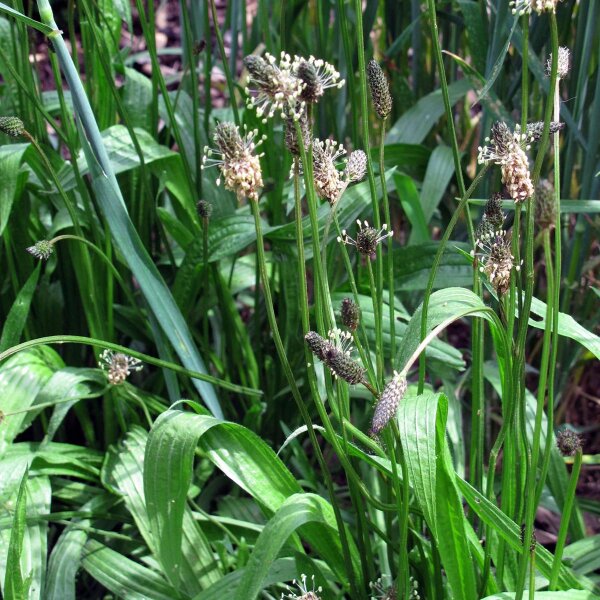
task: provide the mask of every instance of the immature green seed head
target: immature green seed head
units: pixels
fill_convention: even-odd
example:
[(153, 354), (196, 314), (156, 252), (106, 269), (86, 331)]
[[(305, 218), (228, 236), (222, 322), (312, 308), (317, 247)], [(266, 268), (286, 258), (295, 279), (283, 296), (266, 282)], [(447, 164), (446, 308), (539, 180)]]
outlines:
[(0, 131), (12, 137), (18, 137), (22, 135), (25, 130), (23, 121), (19, 118), (15, 116), (2, 116), (0, 119)]
[(341, 306), (341, 318), (343, 325), (351, 331), (355, 331), (357, 329), (360, 319), (360, 308), (351, 298), (343, 298)]
[(383, 120), (391, 113), (392, 107), (392, 98), (390, 93), (389, 84), (380, 66), (375, 60), (370, 60), (367, 66), (367, 78), (371, 94), (373, 105), (378, 116)]
[(561, 430), (557, 437), (556, 443), (563, 456), (573, 456), (576, 452), (582, 448), (582, 439), (574, 430), (566, 428)]

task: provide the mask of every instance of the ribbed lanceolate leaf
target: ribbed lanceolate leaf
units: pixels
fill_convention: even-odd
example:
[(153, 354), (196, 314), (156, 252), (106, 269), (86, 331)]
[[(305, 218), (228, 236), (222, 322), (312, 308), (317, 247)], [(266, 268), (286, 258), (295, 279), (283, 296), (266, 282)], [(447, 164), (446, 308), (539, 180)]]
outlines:
[(455, 474), (451, 464), (445, 433), (448, 404), (447, 398), (441, 394), (426, 393), (418, 396), (406, 397), (400, 402), (397, 420), (408, 467), (409, 477), (428, 526), (436, 542), (449, 584), (455, 598), (475, 598), (477, 595), (473, 560), (470, 555), (467, 529), (471, 527), (465, 516), (455, 483)]
[[(51, 489), (48, 477), (29, 477), (25, 464), (19, 471), (23, 477), (21, 485), (14, 485), (11, 490), (4, 489), (0, 501), (0, 581), (5, 581), (5, 598), (26, 598), (30, 600), (43, 600), (46, 572), (48, 521), (37, 518), (50, 512)], [(22, 587), (25, 593), (21, 596), (18, 590)]]
[[(126, 506), (136, 522), (137, 527), (149, 548), (156, 556), (159, 562), (164, 555), (160, 536), (153, 535), (144, 497), (144, 456), (148, 435), (145, 431), (135, 426), (126, 436), (119, 446), (110, 448), (103, 471), (105, 483), (122, 496)], [(182, 586), (191, 595), (195, 594), (219, 580), (223, 576), (214, 560), (213, 553), (198, 524), (194, 521), (189, 507), (184, 506), (182, 544), (180, 566), (177, 571), (180, 576)]]
[(182, 600), (187, 597), (180, 594), (165, 581), (160, 575), (97, 541), (90, 538), (83, 549), (82, 566), (94, 578), (116, 595), (125, 598), (139, 600)]
[(39, 262), (28, 278), (19, 292), (9, 312), (3, 325), (0, 340), (0, 352), (18, 344), (25, 325), (41, 269), (41, 265)]
[[(88, 539), (89, 534), (88, 529), (93, 523), (93, 518), (82, 519), (74, 518), (64, 529), (55, 544), (49, 558), (47, 579), (44, 599), (49, 600), (76, 600), (76, 581), (81, 565), (82, 551)], [(81, 506), (81, 512), (102, 515), (113, 505), (118, 502), (118, 498), (107, 493), (101, 493)]]
[(48, 347), (39, 347), (15, 355), (0, 366), (0, 398), (2, 398), (2, 410), (6, 415), (0, 429), (0, 458), (4, 453), (9, 445), (13, 440), (33, 419), (36, 413), (21, 412), (14, 415), (7, 415), (14, 411), (21, 411), (28, 408), (34, 404), (38, 393), (52, 375), (54, 370), (63, 366), (62, 362), (54, 350)]
[(330, 555), (334, 556), (336, 552), (341, 557), (342, 552), (334, 514), (331, 505), (321, 497), (313, 494), (295, 494), (286, 500), (267, 524), (258, 539), (235, 596), (235, 600), (254, 600), (263, 588), (270, 567), (275, 560), (282, 547), (293, 533), (307, 523), (318, 524), (321, 532), (322, 542), (330, 544)]
[[(148, 514), (163, 568), (172, 580), (178, 580), (181, 551), (181, 526), (187, 494), (191, 480), (194, 451), (197, 443), (222, 472), (249, 494), (269, 513), (276, 512), (289, 497), (302, 491), (299, 485), (270, 447), (249, 430), (239, 425), (228, 423), (206, 416), (169, 410), (158, 418), (150, 434), (145, 454), (144, 485)], [(321, 527), (308, 523), (302, 530), (302, 536), (330, 564), (342, 582), (346, 579), (341, 562), (340, 552), (322, 532)], [(358, 561), (356, 549), (353, 545), (349, 549), (354, 561)]]
[[(520, 552), (522, 548), (521, 535), (521, 528), (497, 507), (467, 482), (457, 477), (456, 481), (460, 491), (472, 510), (485, 524), (489, 526), (512, 548)], [(572, 570), (563, 564), (560, 568), (558, 582), (560, 587), (567, 589), (574, 588), (574, 589), (583, 588), (589, 591), (593, 591), (595, 585), (593, 580), (584, 576), (575, 574)], [(536, 544), (536, 568), (541, 572), (543, 576), (549, 578), (553, 561), (553, 555), (540, 544)]]
[[(246, 572), (246, 568), (242, 567), (233, 572), (226, 575), (217, 583), (193, 598), (193, 600), (221, 600), (227, 597), (233, 598)], [(270, 566), (269, 571), (263, 582), (265, 586), (270, 585), (284, 581), (291, 581), (297, 577), (298, 570), (295, 560), (291, 558), (281, 558), (275, 560)]]
[[(457, 319), (466, 315), (482, 317), (490, 321), (491, 326), (495, 326), (494, 321), (490, 316), (488, 308), (478, 296), (469, 290), (463, 288), (451, 287), (436, 292), (431, 295), (427, 315), (427, 328), (428, 332), (441, 323), (453, 317)], [(417, 349), (421, 339), (421, 326), (422, 304), (414, 313), (409, 323), (396, 357), (396, 368), (399, 370), (403, 368), (413, 352)], [(507, 349), (497, 348), (497, 352), (501, 355)]]
[(0, 236), (8, 222), (13, 204), (22, 191), (28, 175), (27, 171), (20, 171), (19, 167), (25, 151), (29, 148), (29, 144), (13, 144), (0, 147)]

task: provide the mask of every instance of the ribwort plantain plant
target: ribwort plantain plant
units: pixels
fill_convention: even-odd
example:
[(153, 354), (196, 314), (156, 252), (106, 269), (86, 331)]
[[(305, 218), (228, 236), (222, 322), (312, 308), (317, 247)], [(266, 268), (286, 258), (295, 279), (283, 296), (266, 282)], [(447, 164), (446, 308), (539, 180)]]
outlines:
[(6, 598), (304, 599), (403, 599), (598, 598), (594, 516), (600, 513), (600, 498), (588, 493), (598, 449), (596, 374), (600, 348), (595, 274), (600, 157), (599, 5), (572, 1), (473, 3), (271, 2), (134, 3), (81, 1), (64, 12), (40, 0), (36, 10), (17, 1), (0, 7), (0, 237), (0, 311), (0, 589)]

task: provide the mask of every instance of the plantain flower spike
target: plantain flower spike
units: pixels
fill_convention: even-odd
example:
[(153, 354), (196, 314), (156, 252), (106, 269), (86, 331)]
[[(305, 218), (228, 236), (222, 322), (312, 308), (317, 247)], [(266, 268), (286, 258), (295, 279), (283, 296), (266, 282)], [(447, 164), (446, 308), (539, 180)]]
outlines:
[(103, 370), (107, 371), (107, 379), (111, 385), (118, 385), (124, 383), (131, 372), (136, 372), (142, 370), (143, 366), (140, 360), (132, 357), (120, 352), (116, 352), (109, 350), (104, 350), (100, 356), (99, 365)]
[(371, 226), (365, 219), (364, 223), (357, 219), (358, 230), (355, 239), (349, 236), (346, 230), (342, 230), (341, 235), (336, 239), (340, 243), (355, 246), (360, 254), (374, 261), (376, 255), (377, 245), (389, 237), (393, 236), (393, 231), (387, 231), (387, 224), (383, 224), (380, 230), (378, 230)]
[(51, 241), (47, 240), (42, 240), (37, 242), (32, 246), (26, 248), (26, 251), (37, 259), (47, 261), (54, 252), (54, 245)]
[[(569, 48), (560, 46), (558, 50), (558, 54), (557, 75), (559, 79), (563, 79), (567, 77), (571, 67), (571, 56)], [(550, 54), (546, 64), (546, 68), (545, 72), (547, 77), (551, 77), (552, 63), (552, 54)]]
[(310, 591), (307, 585), (307, 576), (302, 573), (300, 580), (293, 580), (292, 584), (296, 586), (298, 590), (293, 590), (287, 585), (287, 593), (282, 593), (280, 600), (320, 600), (320, 596), (318, 594), (322, 592), (322, 586), (315, 587), (315, 579), (314, 574), (311, 578), (312, 584)]
[(581, 450), (582, 446), (582, 441), (581, 436), (574, 431), (568, 428), (564, 428), (558, 433), (556, 442), (559, 449), (563, 456), (571, 456), (575, 455), (577, 451)]
[(395, 415), (399, 405), (407, 390), (407, 379), (401, 374), (395, 372), (394, 376), (385, 387), (375, 407), (371, 429), (374, 434), (379, 434)]
[(0, 131), (12, 137), (17, 137), (22, 136), (25, 130), (23, 121), (19, 118), (15, 116), (0, 116)]
[(513, 269), (518, 272), (520, 269), (520, 265), (514, 263), (514, 257), (511, 252), (511, 235), (503, 230), (499, 230), (491, 232), (487, 232), (481, 235), (475, 242), (475, 250), (471, 253), (478, 258), (480, 265), (479, 270), (486, 275), (499, 296), (503, 295), (508, 291), (510, 284), (510, 277)]
[(373, 105), (376, 112), (380, 119), (385, 120), (391, 112), (392, 108), (392, 99), (389, 87), (389, 83), (380, 65), (374, 60), (370, 60), (367, 66), (367, 79), (369, 86)]
[(341, 89), (346, 81), (342, 80), (338, 71), (330, 64), (322, 60), (311, 56), (307, 59), (297, 56), (294, 57), (295, 75), (303, 83), (303, 89), (300, 95), (301, 101), (308, 103), (316, 103), (324, 93), (326, 89), (333, 88)]
[(508, 4), (512, 9), (512, 13), (521, 16), (535, 12), (539, 14), (546, 12), (556, 12), (556, 7), (559, 0), (513, 0)]
[(343, 298), (341, 306), (341, 319), (343, 324), (351, 331), (355, 331), (359, 325), (360, 319), (360, 307), (351, 298)]
[(265, 136), (256, 142), (257, 130), (251, 131), (245, 131), (244, 135), (240, 134), (239, 127), (229, 122), (224, 122), (217, 125), (213, 138), (215, 149), (205, 146), (201, 169), (217, 166), (222, 174), (217, 180), (217, 185), (220, 185), (222, 176), (225, 189), (235, 192), (239, 200), (245, 197), (251, 200), (258, 201), (259, 192), (263, 185), (262, 173), (259, 158), (265, 154), (256, 155), (255, 151), (265, 138)]
[(489, 146), (479, 147), (478, 163), (493, 162), (501, 166), (502, 181), (506, 186), (510, 196), (515, 202), (521, 202), (533, 196), (534, 190), (529, 169), (528, 159), (525, 150), (529, 150), (531, 142), (536, 140), (532, 134), (521, 133), (519, 124), (515, 127), (515, 131), (511, 132), (505, 122), (495, 122), (492, 127), (491, 136), (485, 139), (491, 144)]
[(322, 338), (318, 333), (311, 331), (306, 334), (305, 339), (307, 345), (313, 354), (323, 362), (330, 370), (334, 376), (344, 380), (351, 384), (357, 384), (365, 382), (365, 369), (357, 362), (350, 357), (353, 349), (351, 345), (352, 335), (348, 332), (344, 332), (338, 329), (334, 329), (329, 331), (329, 340)]

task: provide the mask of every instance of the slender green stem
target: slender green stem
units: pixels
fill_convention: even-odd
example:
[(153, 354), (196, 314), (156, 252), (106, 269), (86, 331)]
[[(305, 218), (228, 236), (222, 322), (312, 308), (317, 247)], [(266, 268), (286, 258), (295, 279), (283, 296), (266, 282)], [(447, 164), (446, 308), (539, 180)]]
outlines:
[(221, 31), (216, 10), (215, 0), (206, 0), (210, 5), (214, 28), (223, 68), (229, 92), (230, 100), (230, 104), (233, 111), (235, 124), (239, 126), (240, 124), (239, 114), (236, 101), (234, 84), (226, 55)]
[(62, 240), (73, 240), (84, 244), (91, 248), (105, 263), (121, 287), (132, 307), (136, 306), (135, 298), (133, 296), (129, 288), (112, 262), (107, 255), (94, 244), (85, 238), (68, 234), (64, 234), (49, 240), (49, 243), (54, 244)]
[[(91, 334), (95, 337), (104, 334), (104, 329), (103, 322), (97, 300), (97, 296), (92, 279), (93, 268), (87, 248), (83, 248), (81, 254), (84, 268), (81, 274), (85, 286), (87, 302), (84, 303), (84, 307), (89, 303), (90, 314), (87, 315)], [(73, 224), (73, 227), (78, 237), (83, 239), (83, 231), (80, 226), (75, 207), (61, 184), (57, 174), (45, 153), (34, 137), (26, 131), (23, 134), (31, 143), (34, 146), (43, 162), (60, 196), (64, 203)]]
[[(312, 156), (312, 144), (307, 152), (303, 142), (298, 143), (302, 163), (309, 216), (311, 228), (313, 252), (313, 263), (315, 282), (315, 300), (316, 319), (319, 333), (324, 334), (329, 327), (335, 322), (329, 289), (325, 284), (326, 280), (319, 254), (320, 245), (319, 226), (317, 211), (317, 200), (314, 186)], [(303, 138), (299, 123), (295, 121), (296, 133), (298, 141), (303, 140)]]
[(558, 536), (553, 560), (548, 589), (552, 591), (556, 589), (561, 565), (561, 561), (567, 536), (571, 514), (574, 505), (577, 485), (582, 465), (582, 451), (580, 447), (575, 454), (573, 466), (569, 483), (566, 493)]
[[(389, 315), (391, 343), (391, 363), (394, 364), (396, 353), (395, 320), (394, 268), (393, 247), (393, 238), (391, 235), (387, 241), (387, 279), (388, 293)], [(379, 167), (383, 198), (384, 211), (385, 221), (390, 229), (392, 228), (390, 208), (385, 175), (385, 126), (386, 120), (382, 120), (381, 125), (379, 152)]]
[[(380, 208), (378, 202), (370, 149), (369, 120), (364, 42), (364, 37), (362, 17), (362, 0), (355, 0), (357, 49), (358, 59), (358, 69), (360, 85), (360, 103), (362, 115), (362, 131), (364, 150), (367, 157), (367, 173), (372, 205), (374, 227), (379, 230), (381, 226)], [(382, 248), (379, 243), (376, 250), (376, 302), (380, 315), (382, 311), (383, 299), (383, 269)], [(384, 373), (383, 368), (383, 349), (376, 338), (376, 355), (382, 359), (377, 362), (377, 379), (379, 384), (383, 384)]]
[[(553, 276), (554, 284), (552, 290), (552, 299), (549, 290), (548, 303), (551, 308), (552, 333), (551, 338), (551, 354), (548, 373), (547, 416), (546, 442), (542, 462), (540, 480), (536, 493), (536, 504), (539, 503), (546, 477), (548, 472), (553, 441), (554, 421), (554, 402), (556, 367), (559, 345), (558, 321), (560, 312), (561, 275), (562, 257), (562, 240), (560, 226), (560, 210), (561, 206), (560, 179), (560, 142), (558, 134), (554, 134), (554, 212), (556, 221), (554, 228), (554, 271)], [(560, 80), (557, 76), (554, 92), (554, 121), (558, 122), (560, 118)], [(546, 266), (551, 259), (551, 255), (546, 255)]]
[[(522, 311), (520, 315), (516, 349), (516, 365), (521, 365), (522, 373), (519, 378), (521, 382), (520, 403), (524, 408), (525, 401), (524, 374), (526, 336), (528, 327), (528, 319), (532, 302), (534, 277), (533, 259), (534, 227), (534, 209), (531, 197), (527, 204), (526, 251), (525, 263), (526, 267), (526, 275), (525, 296)], [(532, 176), (534, 184), (538, 182), (548, 142), (550, 124), (554, 106), (554, 91), (556, 87), (558, 60), (558, 35), (556, 15), (551, 12), (550, 19), (552, 58), (551, 63), (550, 92), (551, 96), (547, 99), (544, 120), (544, 128)], [(537, 457), (531, 456), (528, 462), (529, 469), (526, 485), (526, 518), (525, 539), (530, 539), (532, 534), (536, 505), (535, 501), (536, 497), (535, 490), (537, 470)], [(527, 548), (523, 548), (519, 568), (519, 576), (517, 582), (515, 600), (522, 600), (529, 556)]]
[(10, 356), (26, 349), (43, 345), (72, 343), (92, 346), (126, 354), (152, 365), (170, 370), (192, 378), (212, 383), (217, 386), (230, 391), (251, 396), (262, 396), (262, 391), (234, 384), (209, 375), (187, 369), (177, 364), (162, 360), (126, 347), (99, 339), (81, 336), (62, 335), (49, 336), (27, 341), (12, 347), (0, 353), (0, 363)]
[[(336, 501), (334, 488), (330, 473), (320, 448), (310, 416), (300, 393), (281, 338), (275, 315), (266, 263), (264, 248), (264, 242), (258, 204), (256, 201), (250, 201), (251, 208), (253, 213), (257, 238), (257, 256), (265, 301), (267, 315), (277, 352), (293, 396), (304, 421), (324, 477), (336, 519), (343, 552), (343, 556), (351, 586), (355, 595), (358, 597), (358, 591), (348, 545), (346, 528)], [(343, 453), (338, 445), (336, 449), (342, 459)], [(317, 401), (317, 407), (321, 403)]]

